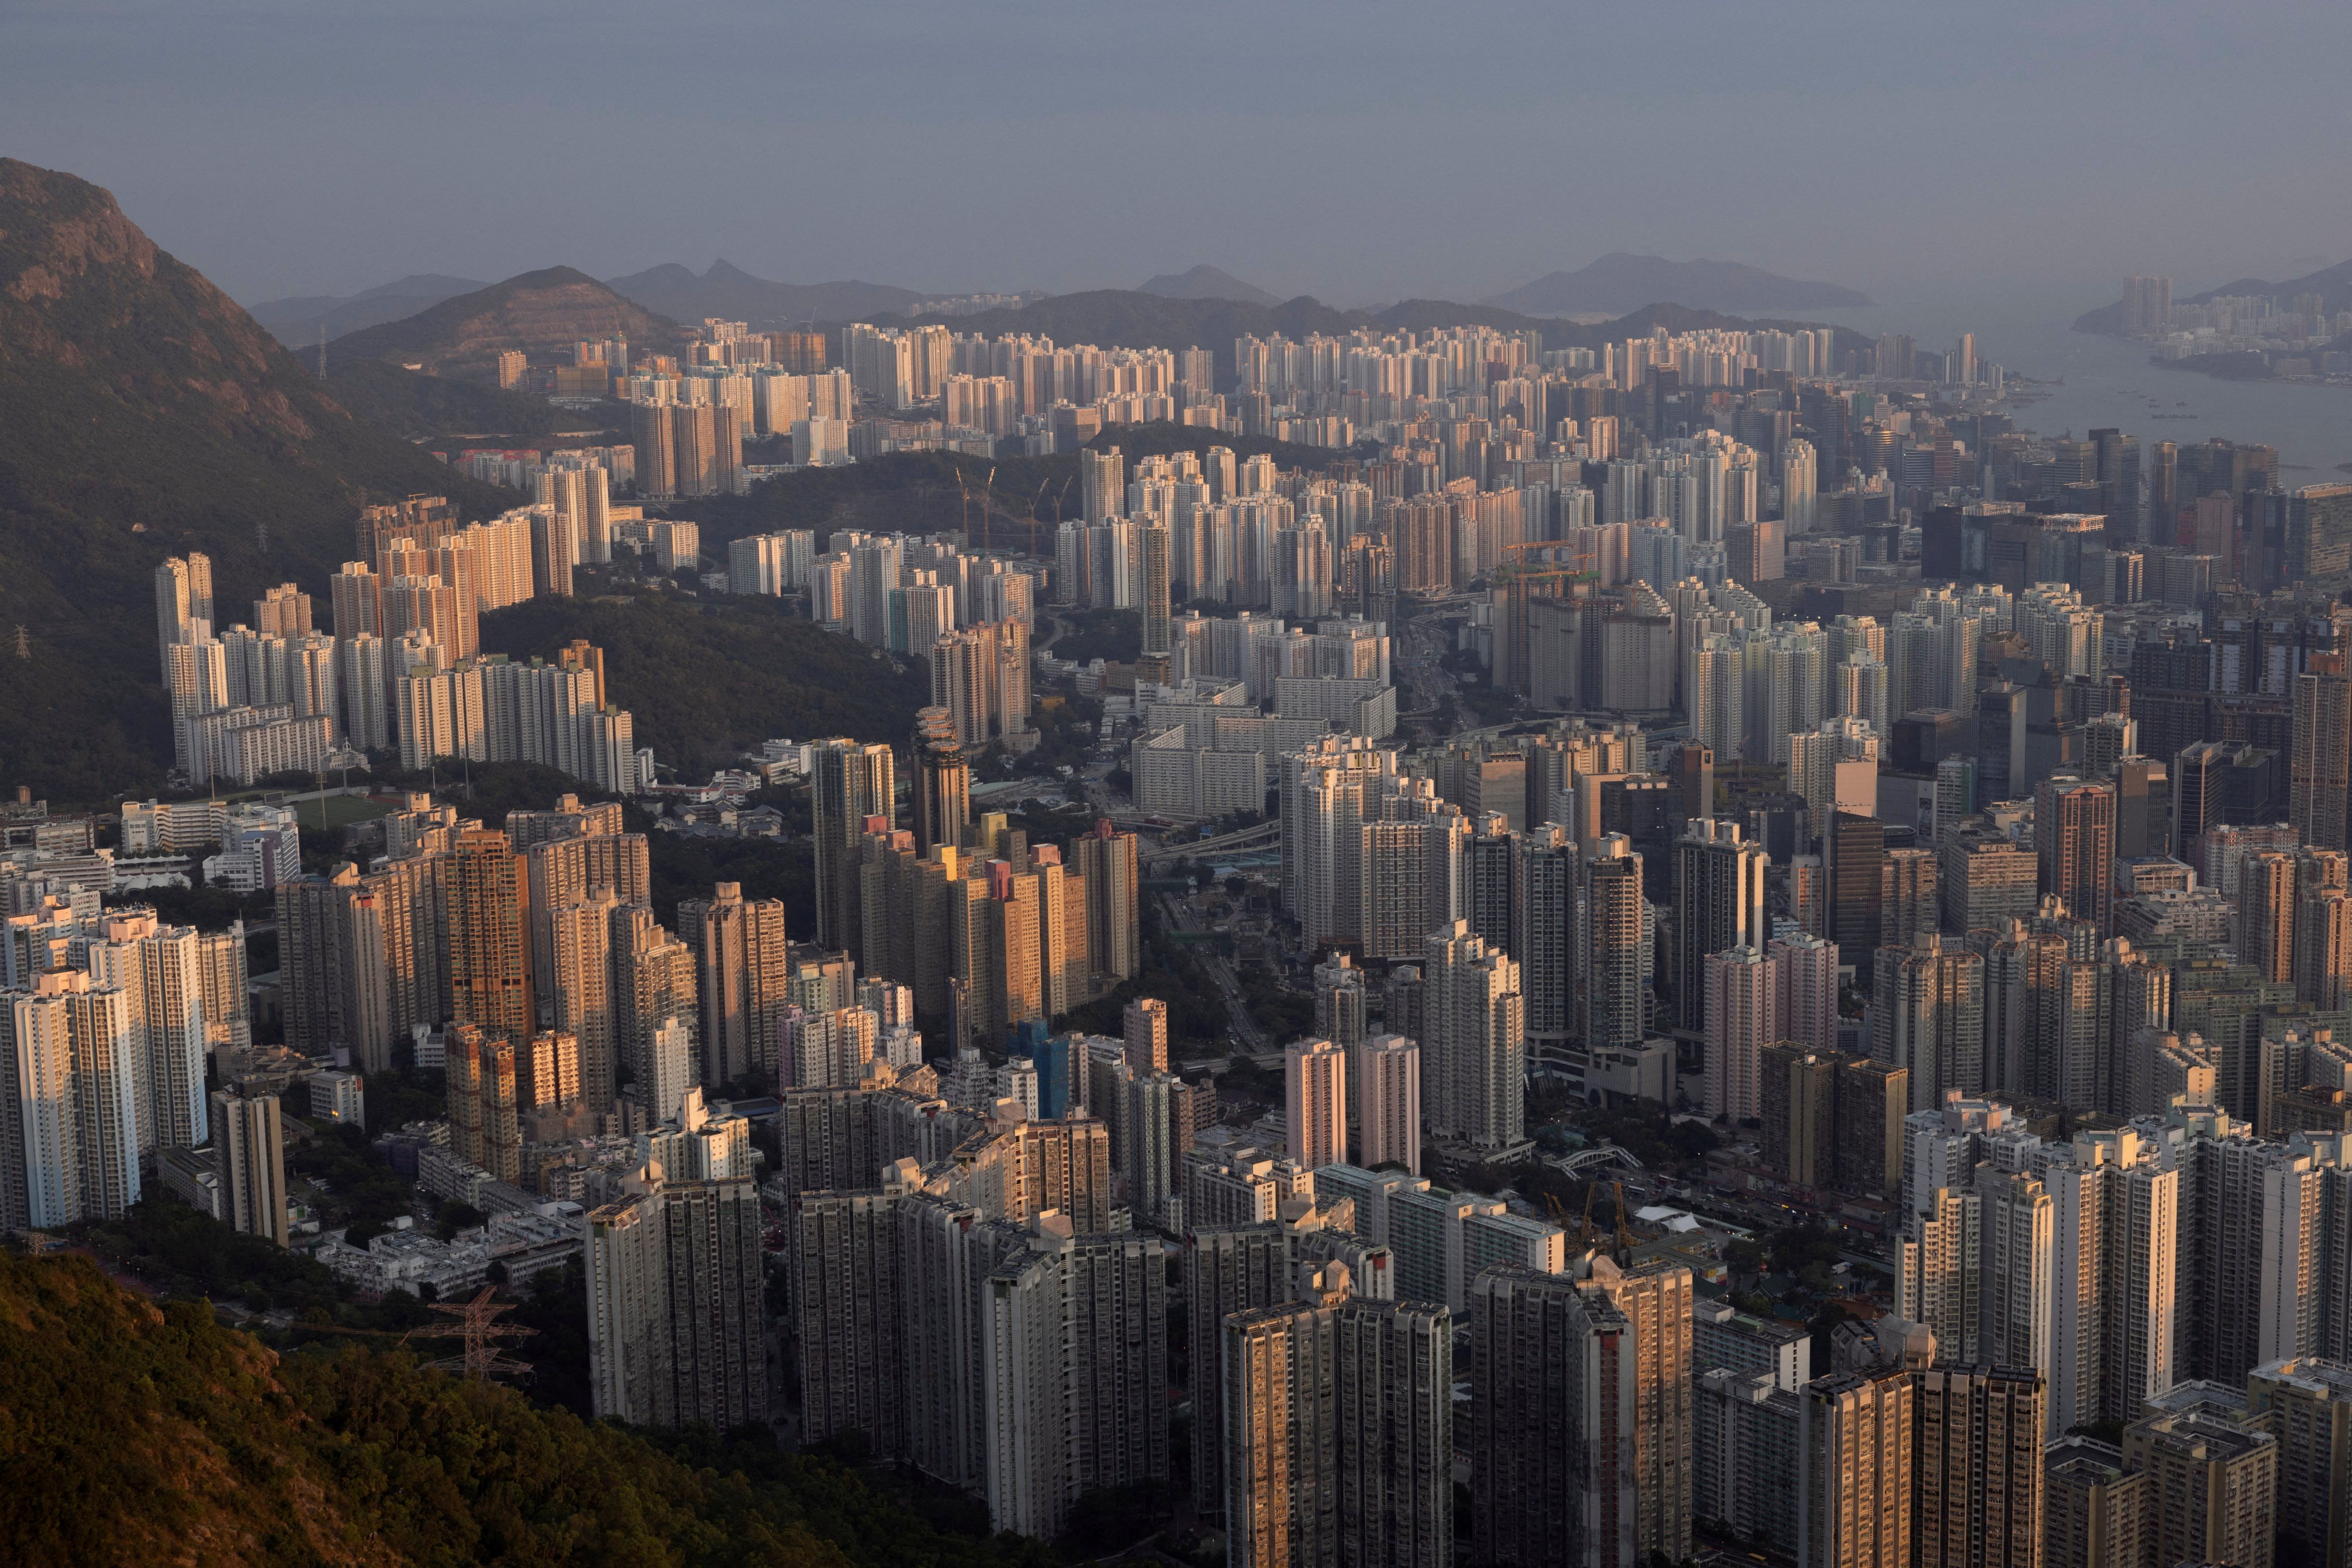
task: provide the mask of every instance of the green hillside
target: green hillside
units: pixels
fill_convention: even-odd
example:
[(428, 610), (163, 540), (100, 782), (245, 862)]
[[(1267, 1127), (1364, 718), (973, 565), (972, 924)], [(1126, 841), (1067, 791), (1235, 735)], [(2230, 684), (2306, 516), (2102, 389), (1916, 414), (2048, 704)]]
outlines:
[(658, 1440), (533, 1405), (515, 1391), (416, 1370), (408, 1353), (362, 1348), (279, 1355), (216, 1322), (203, 1303), (152, 1303), (122, 1291), (81, 1257), (0, 1258), (0, 1537), (9, 1560), (30, 1564), (756, 1564), (777, 1568), (971, 1568), (1058, 1561), (1046, 1548), (1012, 1539), (949, 1532), (828, 1460), (782, 1455), (761, 1436), (728, 1444), (708, 1434)]
[(157, 248), (101, 189), (68, 175), (0, 158), (0, 789), (22, 784), (56, 801), (86, 801), (154, 784), (170, 757), (168, 710), (159, 684), (151, 577), (163, 558), (194, 549), (211, 554), (223, 621), (250, 619), (249, 603), (268, 584), (291, 578), (318, 595), (349, 548), (359, 506), (425, 489), (447, 494), (474, 514), (511, 504), (510, 496), (459, 479), (424, 452), (352, 416), (280, 346), (202, 276)]
[(353, 414), (392, 434), (412, 440), (461, 437), (475, 437), (477, 445), (496, 445), (509, 436), (516, 443), (545, 447), (558, 432), (567, 433), (564, 444), (588, 444), (608, 432), (625, 444), (626, 409), (608, 401), (591, 413), (561, 407), (534, 394), (501, 389), (488, 384), (425, 374), (386, 361), (360, 359), (339, 361), (330, 358), (327, 391)]
[[(843, 467), (794, 471), (761, 482), (746, 496), (705, 498), (674, 503), (671, 510), (698, 521), (704, 554), (723, 559), (725, 542), (745, 535), (787, 529), (902, 531), (911, 534), (965, 531), (973, 549), (1033, 549), (1050, 556), (1054, 522), (1076, 511), (1076, 454), (996, 458), (934, 451), (891, 454)], [(1224, 447), (1242, 458), (1269, 453), (1282, 468), (1321, 470), (1357, 453), (1224, 433), (1171, 423), (1113, 426), (1087, 444), (1093, 450), (1118, 447), (1130, 465), (1142, 457)]]
[(781, 600), (757, 598), (696, 600), (659, 590), (588, 597), (536, 599), (483, 617), (485, 649), (521, 658), (548, 655), (573, 638), (585, 637), (605, 651), (608, 700), (632, 710), (637, 744), (653, 748), (662, 764), (678, 766), (680, 778), (698, 781), (766, 738), (845, 736), (903, 745), (911, 732), (916, 710), (930, 701), (928, 668), (877, 657), (862, 644), (789, 614)]

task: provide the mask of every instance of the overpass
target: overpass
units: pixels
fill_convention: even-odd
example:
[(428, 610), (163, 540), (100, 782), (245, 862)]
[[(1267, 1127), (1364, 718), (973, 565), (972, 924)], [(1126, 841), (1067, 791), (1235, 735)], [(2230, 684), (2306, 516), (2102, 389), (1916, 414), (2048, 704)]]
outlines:
[(1276, 818), (1245, 828), (1206, 838), (1182, 841), (1163, 841), (1158, 847), (1140, 853), (1139, 859), (1146, 865), (1160, 864), (1248, 847), (1261, 847), (1279, 841), (1281, 822)]

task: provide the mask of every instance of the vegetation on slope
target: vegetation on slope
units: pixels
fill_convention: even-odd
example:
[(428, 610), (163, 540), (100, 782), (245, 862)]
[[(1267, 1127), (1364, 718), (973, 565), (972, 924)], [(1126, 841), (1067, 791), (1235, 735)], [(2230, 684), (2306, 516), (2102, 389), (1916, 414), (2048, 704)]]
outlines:
[[(1031, 550), (1051, 556), (1055, 521), (1078, 513), (1077, 455), (992, 458), (933, 451), (892, 454), (844, 467), (799, 470), (761, 482), (746, 496), (706, 498), (673, 505), (672, 511), (698, 521), (704, 554), (718, 556), (731, 539), (787, 529), (903, 531), (909, 533), (968, 531), (972, 548)], [(1113, 426), (1087, 443), (1089, 449), (1118, 448), (1131, 466), (1139, 458), (1223, 447), (1244, 458), (1264, 452), (1286, 468), (1324, 469), (1354, 453), (1164, 423)]]
[(560, 407), (541, 395), (411, 371), (386, 361), (357, 359), (337, 363), (331, 355), (326, 386), (332, 395), (355, 415), (394, 435), (411, 439), (459, 436), (544, 438), (561, 432), (602, 432), (625, 427), (627, 412), (618, 404), (604, 405), (592, 413)]
[(764, 1432), (729, 1443), (706, 1432), (657, 1439), (531, 1405), (514, 1391), (417, 1370), (405, 1353), (360, 1349), (278, 1357), (247, 1336), (221, 1328), (201, 1303), (147, 1303), (113, 1286), (84, 1258), (0, 1258), (0, 1461), (12, 1483), (0, 1492), (0, 1536), (24, 1563), (646, 1564), (750, 1563), (788, 1568), (960, 1567), (1055, 1561), (1034, 1543), (945, 1533), (828, 1460), (778, 1454)]
[(430, 373), (492, 379), (501, 353), (518, 349), (545, 363), (568, 355), (576, 342), (625, 336), (635, 349), (667, 351), (680, 336), (677, 323), (643, 309), (593, 278), (566, 266), (524, 273), (467, 294), (453, 297), (411, 316), (345, 334), (328, 344), (331, 368), (338, 360), (373, 359), (420, 364)]
[(549, 656), (572, 638), (585, 637), (604, 651), (608, 701), (633, 711), (635, 739), (686, 778), (698, 781), (766, 738), (840, 736), (904, 744), (917, 710), (930, 700), (928, 668), (883, 658), (863, 645), (792, 615), (781, 601), (752, 597), (697, 600), (657, 590), (591, 596), (536, 599), (483, 617), (484, 647), (520, 658)]

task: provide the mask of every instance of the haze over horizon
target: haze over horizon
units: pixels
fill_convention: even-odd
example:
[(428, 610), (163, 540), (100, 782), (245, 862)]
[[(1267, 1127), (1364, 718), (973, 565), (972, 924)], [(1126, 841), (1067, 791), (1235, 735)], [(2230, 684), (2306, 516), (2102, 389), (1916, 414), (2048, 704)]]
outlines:
[(1181, 17), (1051, 2), (1012, 8), (771, 9), (727, 0), (682, 14), (591, 4), (325, 5), (278, 0), (200, 6), (30, 3), (0, 28), (0, 150), (103, 184), (152, 235), (242, 300), (352, 292), (416, 271), (492, 279), (562, 263), (604, 277), (718, 257), (779, 281), (861, 279), (930, 290), (1122, 288), (1204, 261), (1272, 291), (1354, 305), (1418, 295), (1480, 300), (1615, 250), (1732, 261), (1896, 299), (2011, 283), (2107, 296), (2125, 272), (2165, 272), (2187, 293), (2242, 276), (2290, 277), (2352, 256), (2352, 224), (2316, 195), (2352, 182), (2352, 110), (2335, 78), (2352, 40), (2352, 10), (2299, 0), (2230, 9), (1993, 4), (1916, 16), (1832, 0), (1766, 9), (1705, 1), (1623, 18), (1590, 6), (1489, 5), (1470, 17), (1385, 0), (1340, 11), (1202, 4)]

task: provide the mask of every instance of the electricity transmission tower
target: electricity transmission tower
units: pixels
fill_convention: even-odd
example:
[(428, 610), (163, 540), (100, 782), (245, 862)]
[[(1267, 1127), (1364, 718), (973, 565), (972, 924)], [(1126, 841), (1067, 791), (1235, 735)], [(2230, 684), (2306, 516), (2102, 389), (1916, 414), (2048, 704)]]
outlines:
[(460, 1338), (463, 1347), (461, 1353), (425, 1363), (433, 1369), (462, 1372), (468, 1379), (482, 1380), (527, 1373), (533, 1370), (529, 1363), (506, 1354), (497, 1342), (533, 1336), (539, 1331), (520, 1324), (498, 1322), (499, 1315), (513, 1310), (513, 1303), (495, 1303), (496, 1287), (486, 1285), (472, 1300), (461, 1303), (430, 1303), (431, 1310), (455, 1320), (450, 1325), (436, 1329), (415, 1331), (423, 1337)]

